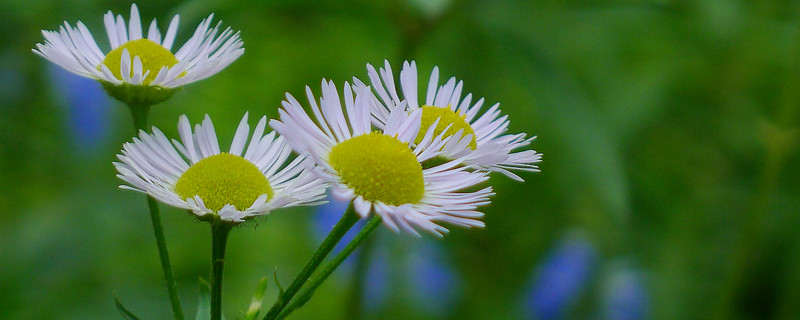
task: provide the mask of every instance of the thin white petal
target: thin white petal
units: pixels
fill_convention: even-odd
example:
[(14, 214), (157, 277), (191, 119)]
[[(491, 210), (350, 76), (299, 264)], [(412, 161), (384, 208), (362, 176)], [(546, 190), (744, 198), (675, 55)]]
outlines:
[(248, 112), (246, 112), (239, 124), (231, 144), (231, 149), (230, 147), (229, 153), (234, 155), (241, 156), (242, 152), (247, 141), (248, 136), (249, 132), (248, 117)]
[(142, 28), (138, 8), (134, 2), (131, 7), (130, 17), (129, 24), (128, 29), (129, 27), (129, 41), (140, 39), (142, 38)]

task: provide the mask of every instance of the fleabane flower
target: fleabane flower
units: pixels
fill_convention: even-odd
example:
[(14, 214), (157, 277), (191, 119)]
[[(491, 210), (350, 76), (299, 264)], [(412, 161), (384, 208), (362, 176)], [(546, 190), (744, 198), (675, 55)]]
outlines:
[[(450, 160), (461, 158), (464, 164), (475, 169), (500, 172), (513, 179), (523, 181), (520, 177), (510, 170), (530, 171), (534, 172), (538, 171), (537, 163), (541, 162), (541, 154), (533, 150), (517, 150), (528, 146), (535, 137), (528, 138), (525, 133), (513, 134), (506, 134), (509, 123), (506, 115), (501, 115), (498, 102), (483, 112), (480, 112), (485, 100), (481, 97), (473, 105), (471, 92), (462, 98), (463, 82), (451, 77), (443, 86), (438, 84), (439, 72), (438, 67), (434, 67), (429, 79), (424, 103), (419, 100), (417, 68), (414, 61), (404, 63), (400, 75), (401, 99), (396, 88), (393, 73), (389, 62), (385, 60), (385, 66), (378, 71), (371, 65), (367, 64), (368, 74), (372, 87), (380, 100), (376, 99), (374, 114), (375, 125), (381, 128), (385, 127), (393, 110), (404, 106), (408, 112), (419, 110), (422, 112), (420, 134), (412, 140), (415, 144), (420, 142), (428, 128), (435, 127), (435, 134), (443, 133), (446, 137), (460, 133), (464, 136), (471, 135), (472, 139), (466, 146), (453, 144), (444, 147), (441, 151), (444, 158)], [(354, 78), (356, 88), (362, 88), (367, 85)]]
[(33, 52), (76, 74), (99, 81), (110, 95), (119, 100), (133, 106), (149, 106), (163, 101), (172, 96), (179, 87), (212, 76), (226, 67), (243, 54), (244, 50), (238, 33), (228, 28), (219, 33), (219, 24), (211, 26), (213, 13), (202, 21), (188, 41), (175, 52), (171, 52), (177, 32), (179, 16), (174, 16), (163, 38), (155, 19), (150, 23), (145, 39), (137, 6), (132, 4), (128, 23), (120, 14), (115, 16), (110, 10), (103, 17), (111, 51), (102, 52), (88, 28), (79, 20), (74, 28), (67, 22), (56, 31), (42, 31), (46, 42), (37, 45)]
[(245, 113), (236, 131), (228, 152), (221, 152), (212, 121), (207, 115), (201, 124), (195, 126), (194, 131), (185, 115), (180, 117), (178, 125), (181, 142), (174, 139), (170, 140), (158, 129), (153, 126), (153, 133), (140, 132), (133, 142), (125, 143), (118, 157), (120, 161), (114, 163), (120, 178), (128, 184), (119, 187), (145, 193), (168, 205), (189, 210), (204, 220), (220, 219), (227, 222), (239, 223), (251, 217), (268, 214), (271, 210), (283, 207), (323, 204), (327, 185), (308, 170), (310, 160), (300, 156), (290, 161), (291, 149), (284, 138), (274, 132), (264, 135), (267, 117), (261, 118), (247, 143), (250, 130)]
[(468, 171), (458, 165), (458, 161), (450, 161), (424, 170), (421, 163), (438, 155), (442, 147), (449, 143), (463, 143), (454, 139), (443, 139), (443, 134), (435, 135), (432, 127), (413, 148), (410, 143), (418, 136), (421, 111), (408, 113), (400, 109), (388, 115), (386, 125), (380, 130), (372, 131), (371, 112), (374, 97), (367, 86), (355, 94), (349, 83), (344, 86), (344, 111), (334, 83), (323, 80), (321, 97), (318, 104), (311, 90), (306, 86), (307, 97), (316, 122), (312, 120), (297, 100), (288, 93), (279, 110), (280, 120), (271, 120), (270, 125), (285, 138), (295, 151), (312, 159), (317, 165), (312, 169), (320, 178), (331, 183), (332, 193), (337, 199), (351, 201), (355, 210), (363, 219), (372, 213), (380, 215), (384, 224), (395, 231), (404, 230), (418, 235), (417, 228), (440, 236), (449, 231), (440, 222), (467, 227), (481, 227), (485, 224), (479, 220), (483, 215), (476, 207), (488, 204), (492, 191), (491, 187), (485, 187), (477, 191), (463, 192), (458, 190), (472, 187), (487, 180), (486, 173)]

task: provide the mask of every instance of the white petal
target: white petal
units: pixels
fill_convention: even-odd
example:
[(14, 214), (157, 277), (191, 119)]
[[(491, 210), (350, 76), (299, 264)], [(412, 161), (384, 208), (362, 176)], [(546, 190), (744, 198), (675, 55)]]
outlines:
[(400, 75), (401, 87), (403, 91), (404, 98), (407, 102), (409, 108), (416, 109), (420, 107), (418, 103), (417, 73), (417, 69), (415, 61), (411, 61), (410, 65), (406, 60), (403, 65)]
[(177, 31), (178, 24), (180, 19), (179, 20), (179, 15), (175, 15), (171, 21), (166, 34), (164, 38), (164, 42), (162, 44), (166, 49), (171, 51), (172, 46), (174, 42)]
[(138, 9), (135, 3), (131, 5), (131, 10), (129, 24), (129, 41), (140, 39), (142, 38), (142, 30), (140, 18), (139, 14)]
[(246, 112), (240, 122), (233, 139), (230, 147), (229, 153), (234, 155), (241, 156), (242, 152), (247, 141), (248, 136), (249, 132), (248, 117), (248, 112)]
[(104, 16), (104, 23), (106, 31), (109, 41), (112, 50), (122, 44), (118, 36), (118, 31), (117, 31), (113, 13), (109, 10)]
[(435, 66), (432, 71), (429, 82), (427, 90), (426, 103), (424, 104), (431, 106), (435, 105), (434, 103), (434, 99), (436, 95), (436, 89), (438, 85), (438, 81), (439, 73), (438, 67)]
[(161, 44), (161, 34), (157, 26), (157, 20), (153, 19), (150, 25), (147, 36), (147, 39), (152, 41), (158, 44)]

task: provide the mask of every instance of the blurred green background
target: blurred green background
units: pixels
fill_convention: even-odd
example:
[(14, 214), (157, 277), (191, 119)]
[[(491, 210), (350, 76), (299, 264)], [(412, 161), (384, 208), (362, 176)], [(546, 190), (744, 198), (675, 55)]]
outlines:
[[(318, 93), (323, 76), (340, 84), (354, 76), (366, 79), (365, 63), (380, 65), (388, 58), (398, 74), (403, 59), (416, 59), (425, 84), (432, 66), (439, 65), (442, 80), (454, 76), (465, 81), (464, 91), (500, 104), (511, 121), (510, 130), (539, 136), (531, 146), (545, 155), (540, 174), (522, 174), (525, 184), (494, 175), (491, 182), (497, 194), (486, 211), (485, 230), (455, 229), (442, 240), (394, 234), (382, 227), (373, 244), (388, 262), (373, 268), (383, 272), (383, 301), (364, 308), (365, 319), (800, 319), (800, 173), (798, 145), (798, 109), (800, 102), (800, 3), (793, 1), (409, 1), (139, 1), (144, 23), (156, 17), (163, 32), (173, 13), (182, 15), (177, 44), (187, 39), (197, 23), (209, 13), (240, 32), (247, 52), (236, 62), (212, 78), (187, 86), (172, 99), (152, 109), (151, 123), (175, 138), (178, 115), (187, 114), (193, 123), (210, 113), (225, 149), (242, 114), (273, 117), (286, 91), (302, 98), (306, 84)], [(64, 76), (57, 67), (29, 51), (43, 39), (40, 29), (54, 30), (64, 21), (84, 21), (104, 49), (108, 48), (101, 17), (108, 9), (129, 17), (129, 1), (79, 1), (5, 0), (0, 3), (0, 311), (0, 319), (121, 319), (112, 303), (114, 293), (143, 319), (167, 319), (170, 313), (145, 202), (141, 194), (119, 189), (112, 161), (134, 130), (125, 106), (113, 100), (95, 99), (94, 110), (67, 98), (82, 86), (63, 87)], [(257, 281), (276, 270), (283, 285), (289, 283), (319, 242), (313, 209), (283, 210), (234, 230), (229, 241), (223, 304), (229, 320), (245, 311)], [(209, 274), (210, 230), (182, 211), (162, 206), (162, 217), (186, 315), (194, 315), (199, 279)], [(313, 300), (291, 319), (338, 319), (344, 316), (353, 279), (344, 269), (320, 289)], [(413, 282), (417, 273), (400, 262), (423, 246), (439, 248), (429, 258), (450, 283), (430, 296), (421, 296)], [(272, 282), (264, 303), (269, 306), (277, 295)], [(419, 308), (419, 301), (441, 305), (437, 308)], [(376, 294), (368, 289), (365, 305)]]

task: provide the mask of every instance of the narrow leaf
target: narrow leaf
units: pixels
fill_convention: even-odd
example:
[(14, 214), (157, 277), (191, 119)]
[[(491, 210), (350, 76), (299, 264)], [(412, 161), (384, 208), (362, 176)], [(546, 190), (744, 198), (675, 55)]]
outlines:
[(260, 311), (262, 305), (263, 297), (266, 291), (269, 281), (268, 277), (263, 277), (259, 282), (256, 289), (250, 305), (243, 319), (241, 320), (252, 320), (256, 319)]
[(211, 310), (210, 301), (211, 298), (210, 293), (210, 284), (201, 277), (199, 278), (200, 286), (199, 298), (197, 307), (197, 311), (196, 315), (195, 320), (210, 320), (210, 314)]
[(273, 273), (274, 279), (276, 284), (279, 289), (279, 299), (283, 297), (285, 291), (283, 287), (280, 283), (277, 277), (277, 268), (276, 268)]
[(126, 320), (139, 320), (139, 318), (126, 308), (123, 305), (116, 294), (115, 292), (114, 295), (115, 304), (118, 310)]

